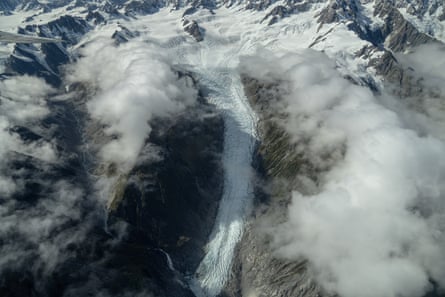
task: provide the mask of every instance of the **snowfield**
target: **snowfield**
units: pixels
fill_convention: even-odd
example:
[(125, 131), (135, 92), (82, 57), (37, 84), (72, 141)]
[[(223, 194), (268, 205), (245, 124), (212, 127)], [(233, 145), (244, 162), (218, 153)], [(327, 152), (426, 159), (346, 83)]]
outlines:
[[(220, 7), (213, 12), (204, 9), (193, 14), (190, 19), (196, 20), (204, 31), (204, 41), (198, 43), (191, 36), (184, 32), (181, 21), (184, 10), (161, 9), (158, 13), (119, 23), (127, 28), (140, 33), (138, 40), (158, 47), (161, 56), (180, 68), (193, 72), (206, 93), (207, 100), (221, 111), (225, 120), (225, 139), (223, 156), (224, 168), (224, 190), (215, 222), (206, 247), (206, 254), (194, 275), (190, 276), (190, 286), (197, 296), (217, 296), (226, 284), (231, 268), (235, 248), (243, 233), (244, 222), (253, 197), (253, 181), (252, 158), (257, 140), (256, 126), (257, 119), (245, 96), (238, 69), (240, 57), (247, 55), (254, 55), (259, 50), (269, 50), (283, 55), (301, 48), (307, 48), (313, 43), (318, 30), (318, 34), (325, 34), (339, 35), (343, 41), (339, 43), (334, 37), (332, 42), (313, 46), (319, 50), (324, 49), (328, 55), (334, 56), (343, 70), (352, 69), (357, 72), (365, 69), (358, 64), (366, 65), (367, 61), (357, 61), (352, 55), (351, 48), (359, 50), (365, 43), (353, 35), (344, 25), (326, 26), (317, 30), (316, 16), (319, 8), (283, 19), (279, 25), (267, 26), (268, 21), (263, 21), (266, 12), (252, 12), (236, 6), (231, 8)], [(97, 28), (85, 37), (83, 42), (88, 43), (105, 36), (110, 36), (118, 26), (112, 21), (106, 25)]]
[[(207, 252), (198, 269), (195, 276), (191, 278), (190, 283), (191, 287), (197, 296), (216, 296), (224, 287), (230, 270), (235, 246), (241, 237), (243, 229), (243, 222), (253, 196), (253, 184), (252, 157), (257, 139), (255, 130), (256, 118), (245, 97), (237, 68), (240, 54), (244, 46), (236, 36), (224, 38), (218, 35), (207, 34), (202, 44), (190, 43), (189, 38), (169, 40), (161, 45), (169, 51), (169, 57), (195, 73), (199, 82), (207, 91), (206, 98), (221, 111), (225, 120), (225, 137), (223, 157), (224, 167), (224, 192), (220, 203), (217, 217), (207, 245)], [(225, 30), (218, 26), (215, 30)]]
[[(195, 273), (189, 276), (189, 285), (198, 297), (216, 297), (226, 285), (231, 269), (235, 247), (242, 237), (245, 220), (250, 209), (254, 193), (254, 171), (252, 167), (253, 154), (258, 141), (256, 128), (258, 119), (245, 96), (238, 67), (243, 56), (255, 55), (260, 51), (265, 52), (269, 51), (279, 58), (310, 47), (318, 51), (323, 51), (328, 57), (333, 59), (338, 70), (343, 76), (364, 77), (374, 74), (368, 66), (369, 60), (377, 56), (357, 57), (355, 53), (370, 43), (361, 39), (348, 29), (346, 23), (338, 22), (321, 26), (317, 22), (317, 15), (326, 3), (314, 4), (312, 10), (291, 15), (270, 26), (264, 18), (268, 11), (252, 11), (236, 5), (230, 8), (220, 7), (212, 11), (201, 9), (186, 18), (197, 21), (202, 30), (204, 38), (203, 42), (197, 42), (183, 30), (182, 21), (185, 8), (177, 10), (167, 7), (151, 15), (122, 19), (109, 19), (106, 24), (97, 26), (83, 37), (82, 41), (70, 50), (74, 52), (84, 45), (100, 40), (107, 39), (121, 26), (139, 34), (135, 41), (148, 44), (159, 51), (159, 56), (153, 59), (165, 59), (169, 65), (192, 72), (203, 90), (206, 99), (218, 109), (224, 117), (225, 124), (223, 157), (224, 177), (224, 189), (215, 222), (206, 247), (206, 254)], [(15, 33), (17, 26), (25, 26), (27, 17), (31, 16), (33, 12), (18, 12), (12, 15), (0, 17), (0, 30)], [(70, 11), (60, 8), (51, 13), (38, 15), (33, 22), (37, 24), (47, 22), (65, 14), (78, 15), (84, 17), (86, 13), (80, 9)], [(13, 45), (0, 47), (0, 73), (4, 70), (3, 62), (13, 51)], [(418, 26), (430, 26), (432, 31), (443, 31), (443, 26), (432, 21)], [(366, 10), (373, 24), (378, 25), (383, 21), (371, 16), (372, 12), (369, 4)], [(169, 269), (175, 272), (174, 264), (166, 252), (159, 250), (165, 256)], [(376, 83), (381, 84), (380, 78), (376, 76)], [(438, 38), (443, 40), (443, 34), (437, 34)], [(284, 3), (279, 0), (276, 5)]]

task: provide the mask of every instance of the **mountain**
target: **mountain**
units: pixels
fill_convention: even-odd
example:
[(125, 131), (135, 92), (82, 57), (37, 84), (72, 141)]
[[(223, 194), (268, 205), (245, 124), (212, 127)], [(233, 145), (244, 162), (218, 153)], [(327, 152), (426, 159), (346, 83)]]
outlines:
[(94, 0), (8, 0), (0, 2), (0, 32), (23, 34), (65, 41), (61, 43), (0, 44), (0, 226), (0, 296), (297, 296), (388, 297), (443, 296), (445, 273), (444, 235), (445, 193), (444, 76), (445, 4), (438, 0), (250, 0), (246, 1)]

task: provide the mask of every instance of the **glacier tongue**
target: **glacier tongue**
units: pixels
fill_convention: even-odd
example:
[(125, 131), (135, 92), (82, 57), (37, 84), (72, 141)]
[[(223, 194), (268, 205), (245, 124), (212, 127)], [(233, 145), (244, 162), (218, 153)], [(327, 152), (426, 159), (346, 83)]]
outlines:
[[(248, 11), (241, 11), (234, 8), (220, 8), (213, 13), (202, 10), (194, 15), (205, 28), (204, 40), (198, 43), (178, 35), (177, 21), (182, 12), (163, 10), (148, 17), (143, 17), (125, 25), (132, 29), (138, 30), (146, 41), (159, 45), (171, 61), (193, 72), (206, 93), (208, 100), (220, 110), (225, 120), (225, 127), (223, 159), (224, 173), (224, 189), (215, 222), (206, 247), (206, 253), (195, 273), (191, 278), (189, 284), (197, 297), (215, 297), (222, 291), (229, 278), (236, 245), (241, 240), (245, 221), (253, 196), (253, 180), (252, 159), (257, 141), (256, 126), (257, 119), (245, 96), (238, 68), (239, 60), (242, 55), (254, 54), (258, 47), (266, 46), (270, 49), (307, 46), (312, 40), (310, 32), (307, 36), (298, 36), (298, 43), (290, 39), (288, 33), (281, 36), (281, 27), (266, 29), (267, 24), (258, 23), (263, 16), (253, 15)], [(297, 30), (308, 30), (307, 24), (313, 20), (308, 14), (304, 18), (300, 17), (296, 23), (289, 19), (288, 25)], [(280, 42), (271, 42), (271, 36), (280, 37)]]
[[(211, 23), (214, 31), (206, 35), (203, 41), (199, 43), (190, 43), (182, 39), (172, 38), (163, 43), (166, 50), (171, 58), (179, 64), (186, 65), (195, 73), (200, 85), (206, 89), (206, 96), (211, 104), (215, 105), (221, 112), (225, 120), (225, 127), (223, 159), (224, 175), (224, 189), (214, 226), (206, 247), (206, 253), (195, 274), (190, 280), (190, 286), (196, 295), (200, 297), (209, 296), (217, 296), (225, 286), (229, 275), (236, 244), (241, 238), (243, 230), (244, 220), (253, 196), (253, 180), (252, 157), (257, 140), (256, 129), (256, 117), (245, 96), (238, 70), (239, 55), (247, 53), (240, 38), (223, 37), (219, 34), (225, 24), (219, 24), (217, 16)], [(151, 19), (149, 25), (151, 32), (158, 32), (151, 25), (155, 26), (159, 23)], [(165, 35), (167, 28), (158, 29)], [(164, 19), (164, 24), (169, 22)]]
[(207, 252), (196, 273), (196, 281), (206, 296), (215, 296), (221, 291), (225, 284), (230, 270), (235, 247), (242, 234), (244, 216), (251, 200), (253, 192), (251, 164), (253, 152), (256, 140), (255, 135), (255, 118), (244, 95), (239, 77), (235, 71), (228, 70), (225, 74), (222, 70), (211, 73), (203, 73), (202, 82), (211, 88), (209, 96), (211, 102), (221, 109), (225, 117), (225, 139), (223, 160), (225, 173), (224, 180), (224, 190), (214, 227), (207, 246)]
[[(245, 96), (238, 69), (240, 55), (250, 53), (249, 38), (243, 39), (240, 35), (224, 34), (229, 26), (232, 30), (234, 24), (227, 22), (229, 18), (214, 16), (203, 16), (207, 21), (205, 40), (197, 43), (175, 36), (171, 27), (164, 24), (169, 24), (169, 18), (175, 19), (174, 12), (164, 16), (162, 12), (157, 15), (145, 20), (144, 24), (150, 30), (149, 35), (164, 48), (170, 58), (178, 64), (184, 65), (194, 73), (200, 84), (205, 90), (208, 101), (220, 110), (225, 122), (223, 159), (224, 177), (224, 188), (216, 219), (206, 247), (206, 253), (195, 274), (191, 277), (189, 285), (197, 296), (204, 297), (217, 296), (225, 286), (229, 276), (236, 245), (242, 237), (244, 221), (253, 197), (253, 181), (252, 158), (257, 141), (256, 128), (256, 117)], [(160, 22), (155, 19), (158, 17), (162, 18), (164, 26), (159, 26)], [(160, 39), (155, 35), (160, 34)]]
[[(252, 157), (256, 141), (255, 122), (255, 116), (247, 101), (243, 89), (238, 72), (234, 67), (239, 54), (235, 49), (221, 52), (209, 37), (203, 44), (200, 53), (201, 62), (194, 65), (194, 71), (198, 72), (198, 77), (201, 84), (208, 88), (207, 96), (210, 102), (220, 109), (225, 119), (225, 128), (223, 160), (224, 172), (224, 190), (215, 223), (207, 245), (207, 253), (196, 271), (196, 278), (192, 282), (192, 288), (198, 296), (216, 296), (223, 288), (227, 280), (230, 270), (235, 247), (242, 235), (244, 217), (246, 213), (253, 196), (253, 178), (251, 169)], [(199, 67), (200, 64), (204, 65), (210, 63), (205, 59), (214, 60), (219, 60), (221, 64), (210, 67)]]

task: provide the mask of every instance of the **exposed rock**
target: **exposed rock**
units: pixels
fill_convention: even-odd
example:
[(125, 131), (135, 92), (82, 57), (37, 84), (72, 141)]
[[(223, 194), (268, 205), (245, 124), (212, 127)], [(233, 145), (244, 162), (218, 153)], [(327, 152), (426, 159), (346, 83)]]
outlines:
[(43, 25), (28, 25), (23, 29), (19, 29), (19, 33), (24, 34), (38, 34), (38, 36), (48, 38), (59, 38), (65, 41), (64, 43), (52, 43), (42, 44), (39, 48), (31, 44), (16, 44), (13, 55), (10, 56), (7, 62), (7, 67), (8, 71), (24, 74), (35, 75), (43, 78), (49, 83), (57, 87), (61, 84), (59, 67), (71, 61), (71, 57), (67, 50), (67, 46), (76, 44), (84, 34), (88, 32), (91, 28), (89, 24), (84, 20), (80, 18), (69, 16), (63, 16), (58, 19)]
[[(51, 68), (46, 60), (46, 55), (41, 52), (38, 48), (31, 44), (17, 44), (14, 49), (13, 55), (10, 56), (7, 62), (7, 71), (22, 74), (35, 75), (44, 78), (46, 81), (54, 86), (60, 85), (61, 81), (58, 75), (57, 70)], [(53, 65), (59, 63), (56, 61), (54, 61)], [(58, 55), (57, 58), (61, 58)]]
[(126, 15), (137, 14), (151, 14), (157, 12), (163, 5), (162, 1), (158, 0), (139, 1), (135, 0), (134, 0), (125, 5), (125, 13)]
[(6, 14), (8, 14), (18, 6), (21, 2), (20, 0), (4, 0), (0, 2), (0, 12), (2, 12)]
[(56, 20), (52, 21), (45, 25), (38, 25), (39, 36), (44, 37), (50, 37), (54, 38), (56, 37), (60, 38), (66, 42), (71, 45), (77, 44), (80, 40), (80, 38), (92, 28), (84, 19), (78, 17), (74, 17), (69, 15), (64, 15), (66, 16), (62, 16)]
[(223, 175), (219, 157), (223, 147), (223, 121), (220, 116), (213, 114), (212, 107), (201, 105), (188, 110), (184, 115), (174, 121), (166, 120), (160, 120), (154, 127), (148, 141), (162, 150), (162, 160), (154, 162), (144, 162), (136, 165), (130, 173), (123, 188), (123, 195), (122, 200), (115, 209), (111, 211), (112, 216), (125, 220), (133, 227), (146, 235), (156, 247), (160, 247), (170, 254), (177, 268), (183, 272), (193, 271), (205, 253), (203, 249), (212, 228), (219, 200), (222, 194)]
[(121, 25), (120, 25), (118, 30), (113, 33), (112, 37), (117, 45), (128, 42), (131, 39), (137, 36), (138, 36), (138, 34), (129, 30), (129, 29)]
[(290, 14), (289, 10), (285, 7), (281, 5), (277, 5), (279, 6), (274, 7), (264, 18), (262, 21), (266, 20), (270, 18), (268, 25), (271, 25), (277, 22), (278, 22), (278, 20), (288, 16)]
[(445, 5), (443, 9), (442, 8), (442, 13), (438, 16), (438, 20), (441, 21), (445, 21)]
[(94, 25), (102, 24), (106, 23), (104, 16), (102, 16), (99, 12), (95, 11), (89, 11), (89, 12), (86, 17), (86, 20), (89, 22), (93, 22)]
[(402, 51), (410, 47), (414, 47), (423, 44), (438, 41), (424, 33), (418, 31), (416, 27), (406, 20), (400, 12), (390, 2), (381, 0), (375, 3), (374, 14), (385, 20), (384, 25), (381, 29), (382, 35), (385, 40), (385, 43), (388, 48), (394, 51)]
[(187, 19), (183, 19), (183, 25), (184, 31), (191, 35), (198, 43), (204, 39), (204, 29), (200, 27), (196, 21), (194, 20), (191, 21)]
[(295, 261), (288, 261), (276, 258), (270, 245), (271, 237), (263, 226), (269, 226), (268, 222), (276, 223), (285, 221), (287, 206), (290, 202), (290, 195), (292, 188), (300, 186), (299, 190), (304, 192), (305, 190), (296, 177), (301, 174), (312, 178), (315, 182), (319, 172), (328, 169), (318, 167), (296, 151), (287, 133), (274, 119), (285, 117), (276, 107), (279, 100), (279, 88), (278, 84), (265, 83), (244, 75), (243, 80), (246, 95), (259, 116), (259, 129), (262, 141), (257, 152), (257, 167), (263, 178), (261, 182), (262, 187), (257, 189), (254, 212), (247, 225), (242, 239), (238, 245), (232, 271), (231, 279), (225, 291), (220, 295), (234, 297), (251, 295), (260, 297), (273, 296), (318, 296), (323, 295), (322, 290), (307, 273), (307, 266), (305, 260)]
[[(285, 5), (277, 5), (268, 13), (266, 15), (261, 22), (269, 20), (268, 25), (272, 25), (276, 23), (280, 20), (292, 14), (296, 14), (296, 13), (308, 11), (311, 7), (312, 2), (317, 2), (315, 1), (308, 1), (310, 0), (305, 1), (299, 0), (301, 1), (286, 1)], [(262, 10), (263, 8), (254, 6), (250, 9)], [(264, 5), (268, 4), (264, 8), (271, 5), (266, 1)]]

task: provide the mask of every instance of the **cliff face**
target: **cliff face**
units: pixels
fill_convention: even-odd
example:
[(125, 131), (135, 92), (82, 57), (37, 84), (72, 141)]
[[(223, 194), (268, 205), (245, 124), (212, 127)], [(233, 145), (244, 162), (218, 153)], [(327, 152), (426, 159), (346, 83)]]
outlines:
[(222, 137), (224, 126), (221, 117), (213, 113), (212, 107), (204, 105), (186, 111), (188, 115), (175, 119), (172, 123), (168, 120), (161, 120), (155, 126), (148, 140), (153, 144), (161, 148), (162, 160), (146, 164), (137, 164), (130, 172), (126, 178), (127, 182), (122, 185), (122, 196), (116, 204), (111, 206), (110, 213), (111, 217), (125, 221), (138, 232), (146, 234), (153, 248), (161, 248), (170, 254), (177, 269), (185, 273), (193, 271), (204, 254), (203, 248), (212, 227), (223, 185), (220, 157), (223, 145)]
[(221, 296), (318, 296), (323, 295), (322, 290), (311, 277), (309, 273), (306, 260), (294, 261), (289, 261), (278, 258), (270, 245), (273, 240), (273, 226), (285, 222), (287, 215), (287, 208), (291, 200), (291, 190), (311, 192), (298, 181), (298, 176), (306, 176), (316, 183), (320, 173), (329, 169), (319, 167), (311, 162), (305, 154), (296, 150), (296, 144), (291, 141), (290, 136), (279, 122), (287, 117), (279, 108), (281, 99), (280, 95), (279, 81), (273, 83), (256, 79), (245, 73), (243, 80), (245, 93), (259, 117), (258, 128), (261, 141), (259, 145), (256, 157), (256, 165), (259, 175), (259, 179), (256, 191), (255, 207), (246, 227), (242, 240), (238, 245), (230, 282)]
[[(330, 296), (334, 293), (327, 293), (314, 277), (314, 273), (308, 261), (302, 257), (291, 260), (279, 254), (276, 242), (276, 227), (289, 220), (289, 212), (293, 191), (306, 196), (316, 195), (326, 181), (325, 176), (330, 170), (343, 161), (347, 152), (347, 146), (328, 150), (321, 156), (323, 163), (314, 162), (311, 152), (311, 148), (307, 146), (304, 139), (296, 143), (284, 126), (288, 118), (288, 114), (278, 107), (286, 95), (280, 85), (284, 82), (257, 79), (247, 74), (242, 78), (246, 94), (259, 117), (259, 132), (261, 140), (256, 157), (257, 167), (259, 176), (254, 210), (248, 221), (244, 235), (237, 248), (230, 281), (220, 296)], [(401, 95), (399, 87), (388, 89), (402, 102), (409, 99), (422, 100), (422, 98), (430, 98), (433, 91), (425, 87), (419, 87), (419, 82), (412, 78), (415, 83), (408, 82), (402, 85), (403, 95)], [(425, 296), (443, 296), (443, 293), (434, 286)], [(436, 100), (443, 100), (443, 98), (436, 94)]]
[[(92, 174), (95, 161), (91, 152), (83, 150), (84, 142), (89, 136), (82, 123), (86, 118), (83, 105), (84, 97), (73, 101), (53, 102), (50, 108), (54, 111), (33, 127), (18, 125), (9, 132), (31, 145), (38, 145), (46, 141), (57, 143), (58, 162), (46, 161), (21, 153), (8, 154), (8, 166), (16, 184), (22, 184), (22, 189), (11, 196), (15, 204), (7, 204), (7, 216), (23, 217), (23, 226), (10, 226), (7, 233), (2, 233), (3, 251), (14, 248), (23, 260), (2, 264), (0, 291), (1, 296), (76, 296), (99, 292), (105, 296), (130, 296), (147, 293), (159, 296), (193, 296), (183, 276), (194, 270), (203, 254), (203, 247), (212, 226), (222, 187), (220, 156), (223, 143), (223, 120), (210, 106), (201, 101), (187, 110), (187, 115), (173, 119), (159, 119), (147, 140), (161, 151), (162, 159), (146, 162), (142, 153), (140, 159), (125, 178), (120, 178), (112, 187), (118, 188), (115, 195), (121, 195), (105, 214), (103, 205), (97, 198)], [(39, 247), (47, 246), (54, 254), (49, 255), (54, 263), (50, 268), (46, 267), (48, 260), (43, 259)], [(36, 233), (31, 240), (24, 235), (24, 227), (32, 225)], [(39, 222), (44, 219), (50, 220), (49, 226), (41, 226)], [(49, 231), (39, 238), (41, 227)], [(9, 235), (17, 238), (11, 241)], [(40, 130), (41, 125), (47, 129)]]
[[(1, 169), (12, 176), (11, 184), (18, 185), (10, 196), (0, 191), (3, 222), (11, 222), (16, 218), (21, 221), (20, 225), (9, 224), (0, 232), (1, 252), (8, 255), (0, 268), (0, 296), (6, 296), (136, 296), (194, 296), (187, 284), (185, 276), (193, 273), (203, 255), (206, 241), (212, 227), (223, 185), (221, 154), (223, 148), (224, 126), (223, 119), (200, 93), (200, 86), (189, 72), (168, 69), (195, 90), (197, 95), (182, 113), (156, 117), (151, 124), (151, 132), (144, 136), (145, 144), (132, 168), (123, 174), (116, 164), (100, 163), (97, 146), (119, 135), (105, 135), (105, 125), (91, 119), (87, 105), (98, 90), (86, 82), (68, 82), (66, 68), (80, 58), (72, 49), (93, 26), (80, 17), (63, 16), (46, 24), (26, 26), (21, 32), (63, 38), (67, 43), (37, 45), (17, 44), (7, 61), (7, 73), (0, 82), (20, 80), (22, 74), (39, 77), (45, 80), (31, 81), (30, 86), (44, 84), (49, 91), (37, 105), (45, 109), (29, 122), (14, 122), (12, 110), (7, 118), (10, 122), (3, 132), (14, 141), (29, 148), (24, 151), (11, 151), (7, 156), (7, 162), (1, 161)], [(110, 197), (101, 197), (96, 183), (101, 177), (116, 177), (109, 186), (112, 190)], [(138, 34), (124, 28), (107, 37), (116, 39), (115, 46), (125, 43)], [(26, 99), (14, 94), (17, 90), (5, 90), (1, 84), (0, 103), (19, 102)], [(31, 153), (42, 146), (50, 151), (51, 158)]]
[[(295, 143), (284, 127), (289, 118), (285, 111), (282, 97), (287, 95), (282, 85), (292, 78), (284, 77), (274, 80), (257, 78), (251, 73), (245, 73), (243, 77), (244, 90), (259, 118), (260, 143), (257, 154), (259, 180), (258, 184), (256, 205), (249, 220), (243, 237), (238, 246), (230, 282), (221, 296), (325, 296), (329, 295), (312, 276), (307, 262), (303, 257), (299, 260), (287, 260), (277, 255), (274, 243), (274, 227), (288, 220), (288, 209), (292, 200), (291, 193), (295, 191), (308, 196), (316, 194), (317, 188), (322, 184), (324, 175), (344, 158), (347, 147), (325, 152), (322, 163), (314, 162), (309, 147), (303, 142)], [(417, 70), (398, 59), (405, 53), (420, 45), (435, 45), (444, 46), (442, 42), (413, 24), (400, 10), (407, 7), (406, 3), (386, 1), (377, 1), (371, 6), (375, 15), (382, 21), (380, 26), (372, 25), (363, 13), (365, 1), (332, 1), (319, 14), (320, 29), (324, 25), (347, 20), (349, 30), (368, 43), (361, 51), (356, 52), (356, 59), (369, 58), (368, 71), (375, 71), (369, 80), (344, 76), (355, 84), (365, 86), (375, 94), (387, 93), (397, 98), (403, 105), (413, 101), (420, 102), (429, 98), (443, 102), (444, 94), (428, 86)], [(437, 6), (427, 7), (422, 10), (424, 16), (416, 16), (420, 19), (436, 12)], [(422, 6), (419, 1), (410, 5), (407, 13), (419, 12)], [(434, 288), (427, 296), (444, 296)], [(325, 39), (317, 38), (311, 47), (319, 42), (322, 44)], [(283, 18), (286, 14), (281, 10), (278, 15)], [(380, 78), (383, 83), (379, 85), (375, 84)], [(375, 53), (379, 53), (378, 57), (371, 58)], [(341, 69), (343, 65), (336, 64)]]
[[(86, 82), (66, 82), (66, 66), (83, 58), (79, 53), (91, 43), (90, 34), (106, 30), (98, 39), (115, 39), (106, 46), (116, 48), (140, 38), (143, 43), (158, 46), (158, 52), (149, 52), (154, 56), (175, 46), (197, 53), (197, 67), (214, 67), (212, 58), (231, 64), (243, 55), (251, 55), (256, 46), (293, 54), (296, 47), (307, 47), (327, 53), (346, 79), (356, 85), (365, 86), (374, 94), (389, 92), (407, 109), (420, 107), (414, 103), (432, 99), (443, 103), (443, 93), (429, 87), (417, 70), (404, 64), (399, 56), (422, 44), (443, 44), (445, 9), (441, 1), (404, 0), (398, 1), (291, 0), (278, 2), (274, 0), (224, 1), (200, 0), (175, 1), (165, 0), (141, 1), (136, 0), (90, 1), (79, 0), (37, 1), (0, 0), (0, 12), (3, 16), (23, 14), (18, 33), (64, 39), (62, 44), (18, 44), (13, 47), (0, 76), (0, 135), (6, 148), (0, 147), (0, 252), (6, 255), (0, 265), (0, 296), (85, 296), (93, 292), (98, 296), (194, 296), (187, 283), (203, 256), (224, 186), (221, 160), (224, 132), (223, 119), (207, 101), (192, 72), (170, 69), (178, 78), (187, 81), (198, 94), (195, 102), (173, 116), (159, 116), (150, 120), (151, 131), (143, 135), (144, 143), (135, 163), (126, 171), (116, 163), (98, 161), (101, 144), (120, 138), (119, 132), (107, 133), (110, 125), (90, 119), (87, 104), (98, 91)], [(282, 85), (288, 78), (268, 82), (248, 73), (242, 73), (245, 93), (259, 118), (260, 143), (255, 156), (258, 181), (253, 210), (234, 258), (231, 279), (221, 296), (313, 296), (328, 295), (312, 277), (307, 260), (287, 260), (277, 257), (273, 245), (275, 226), (287, 220), (293, 190), (308, 196), (315, 193), (325, 174), (346, 156), (346, 147), (340, 146), (322, 153), (323, 162), (315, 162), (305, 139), (296, 144), (282, 124), (288, 116), (282, 109), (284, 93)], [(41, 81), (29, 80), (29, 76), (42, 78), (52, 87), (41, 101), (34, 102), (24, 93), (7, 91), (7, 82), (22, 78), (24, 89), (35, 95)], [(155, 14), (161, 11), (166, 21), (157, 28), (145, 14)], [(97, 182), (102, 178), (112, 182), (101, 186), (112, 189), (99, 199)], [(232, 46), (229, 59), (218, 51), (222, 45)], [(29, 110), (32, 121), (22, 121), (23, 113)], [(114, 55), (112, 60), (118, 64), (123, 57)], [(142, 70), (161, 75), (149, 66)], [(176, 61), (186, 55), (178, 49)], [(11, 102), (19, 105), (19, 111), (11, 109)], [(441, 116), (441, 103), (433, 111)], [(216, 56), (207, 56), (205, 52), (217, 52)], [(233, 27), (242, 27), (243, 35)], [(167, 89), (172, 85), (162, 84)]]

